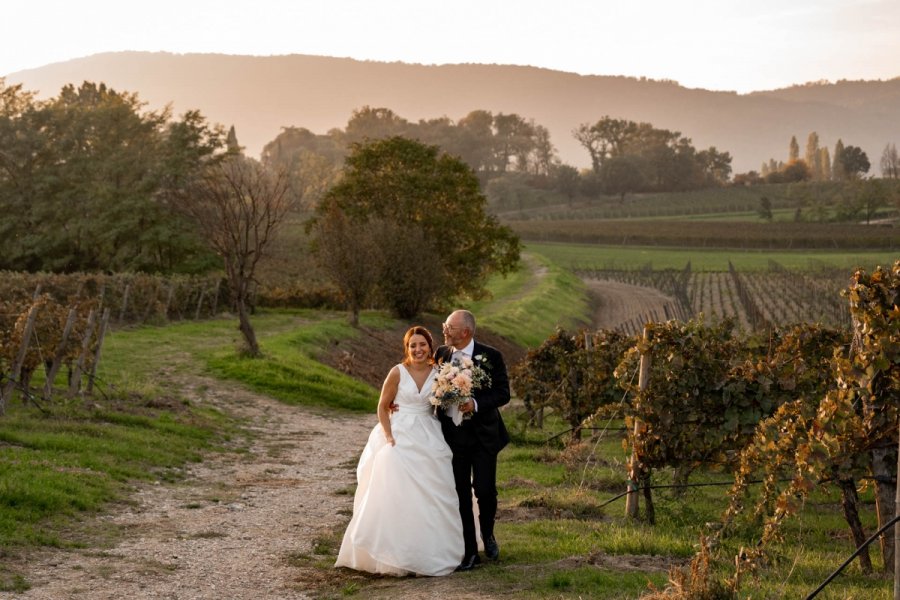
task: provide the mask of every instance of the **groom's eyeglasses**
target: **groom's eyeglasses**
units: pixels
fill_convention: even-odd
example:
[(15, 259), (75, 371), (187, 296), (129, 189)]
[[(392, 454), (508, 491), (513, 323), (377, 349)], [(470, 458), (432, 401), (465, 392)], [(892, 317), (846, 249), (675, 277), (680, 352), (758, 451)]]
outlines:
[(448, 331), (453, 331), (459, 329), (459, 327), (454, 326), (448, 323), (444, 322), (442, 325), (443, 330)]

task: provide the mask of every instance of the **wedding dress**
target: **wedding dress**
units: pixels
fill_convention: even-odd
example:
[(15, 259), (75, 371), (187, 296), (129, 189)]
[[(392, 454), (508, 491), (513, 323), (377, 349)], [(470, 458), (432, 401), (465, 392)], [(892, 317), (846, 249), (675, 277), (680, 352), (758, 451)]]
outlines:
[(431, 372), (420, 390), (404, 365), (399, 364), (400, 382), (394, 403), (400, 408), (390, 416), (395, 446), (387, 444), (380, 424), (375, 426), (362, 453), (357, 469), (358, 486), (355, 493), (353, 515), (345, 533), (335, 566), (342, 566), (369, 572), (396, 575), (447, 575), (459, 565), (464, 553), (463, 535), (451, 463), (452, 454), (442, 434), (441, 427), (428, 400), (435, 371)]

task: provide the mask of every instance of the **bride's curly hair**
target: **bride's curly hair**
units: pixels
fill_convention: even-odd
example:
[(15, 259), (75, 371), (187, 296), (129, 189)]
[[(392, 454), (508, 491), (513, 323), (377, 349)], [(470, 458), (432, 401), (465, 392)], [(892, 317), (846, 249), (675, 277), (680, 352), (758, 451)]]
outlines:
[(404, 357), (403, 364), (408, 365), (411, 363), (411, 358), (409, 352), (409, 340), (415, 335), (420, 335), (424, 337), (428, 345), (431, 356), (429, 358), (429, 362), (433, 363), (434, 346), (433, 337), (431, 333), (425, 327), (416, 325), (410, 328), (405, 334), (403, 339)]

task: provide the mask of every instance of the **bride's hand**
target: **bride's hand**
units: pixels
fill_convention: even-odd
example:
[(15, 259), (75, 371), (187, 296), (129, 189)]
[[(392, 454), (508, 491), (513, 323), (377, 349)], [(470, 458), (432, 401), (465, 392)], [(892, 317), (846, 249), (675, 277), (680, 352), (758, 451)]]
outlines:
[(391, 445), (391, 446), (395, 446), (395, 440), (393, 436), (391, 435), (385, 435), (387, 443)]

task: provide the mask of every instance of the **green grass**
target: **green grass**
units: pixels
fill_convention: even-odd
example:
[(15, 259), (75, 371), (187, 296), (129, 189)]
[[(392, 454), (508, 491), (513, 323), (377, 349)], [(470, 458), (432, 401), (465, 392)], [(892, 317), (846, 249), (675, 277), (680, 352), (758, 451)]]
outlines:
[(196, 411), (173, 412), (148, 408), (142, 399), (131, 397), (113, 403), (107, 402), (104, 408), (84, 409), (80, 404), (57, 404), (45, 415), (32, 408), (13, 403), (0, 422), (0, 547), (41, 545), (62, 546), (74, 543), (60, 534), (60, 524), (83, 513), (96, 511), (106, 503), (121, 496), (127, 483), (136, 480), (170, 480), (179, 476), (179, 469), (186, 463), (200, 460), (203, 451), (213, 448), (217, 437), (225, 428), (218, 415)]
[(559, 326), (570, 328), (586, 325), (590, 320), (590, 310), (584, 283), (576, 277), (550, 260), (542, 256), (530, 253), (525, 256), (524, 265), (516, 272), (506, 278), (496, 276), (488, 283), (489, 299), (463, 305), (476, 315), (480, 324), (510, 339), (524, 347), (537, 346)]
[[(242, 382), (258, 392), (267, 394), (286, 403), (367, 412), (374, 412), (378, 398), (378, 391), (372, 387), (318, 362), (315, 357), (326, 351), (328, 344), (337, 339), (352, 339), (360, 334), (360, 330), (351, 327), (343, 315), (300, 326), (290, 331), (265, 338), (263, 358), (250, 358), (236, 353), (228, 348), (212, 352), (206, 361), (210, 369), (217, 376)], [(391, 322), (377, 314), (367, 313), (361, 315), (361, 324), (369, 326), (386, 326)]]
[(790, 269), (817, 268), (823, 266), (845, 267), (850, 273), (856, 266), (862, 266), (870, 270), (877, 264), (888, 265), (898, 258), (898, 254), (887, 251), (860, 252), (850, 251), (764, 251), (706, 250), (702, 249), (599, 246), (586, 244), (528, 243), (527, 250), (531, 253), (542, 256), (565, 268), (594, 268), (637, 269), (650, 265), (655, 269), (683, 269), (690, 260), (693, 271), (727, 271), (729, 259), (739, 271), (767, 270), (771, 259)]

